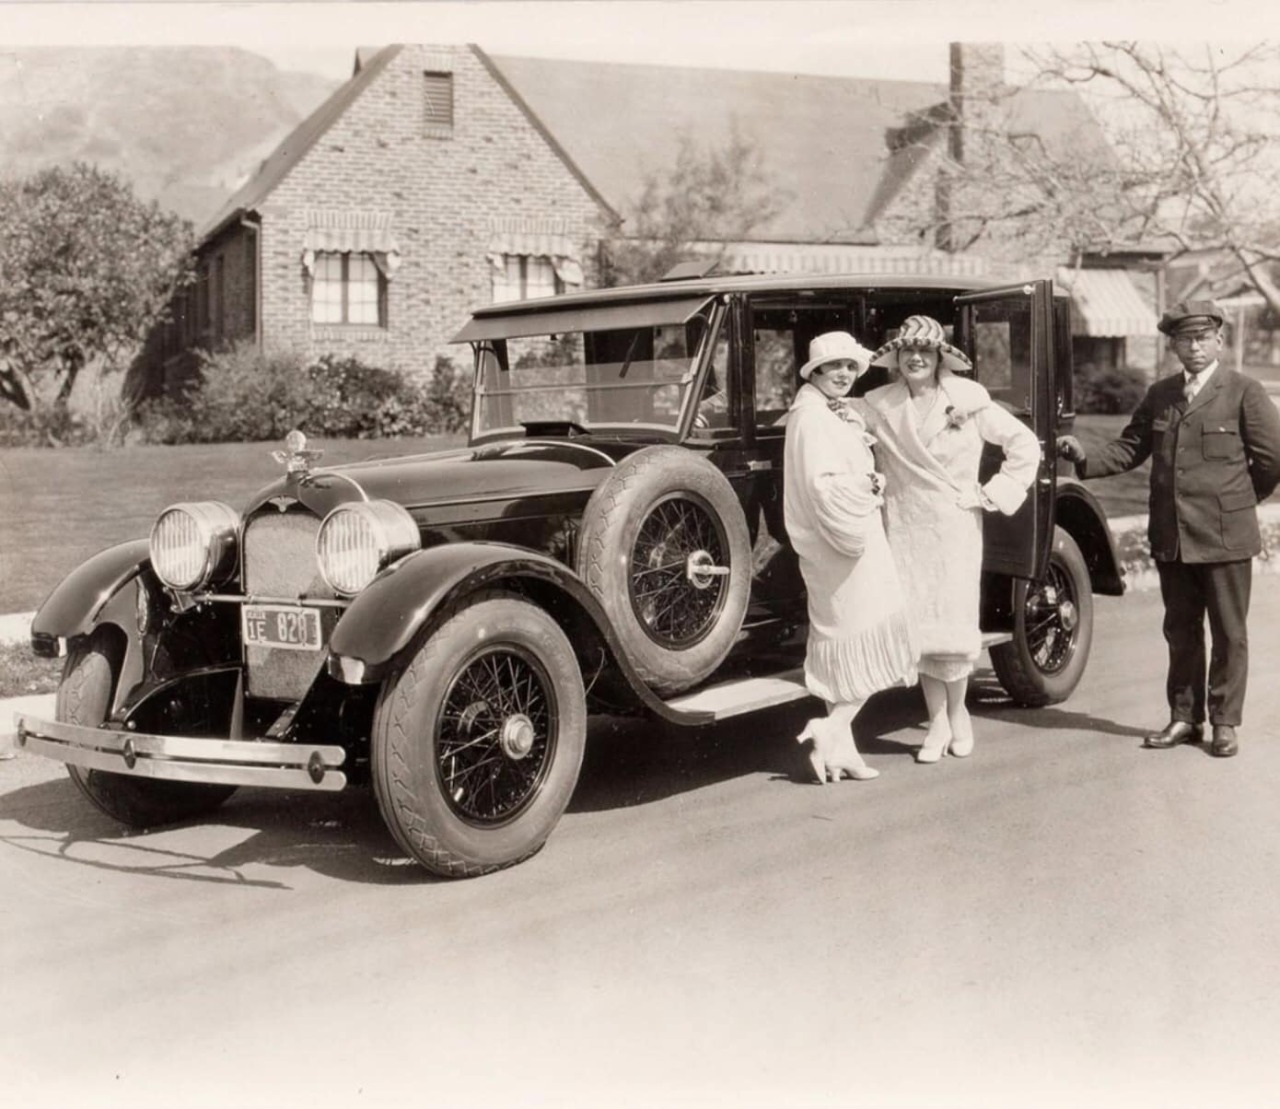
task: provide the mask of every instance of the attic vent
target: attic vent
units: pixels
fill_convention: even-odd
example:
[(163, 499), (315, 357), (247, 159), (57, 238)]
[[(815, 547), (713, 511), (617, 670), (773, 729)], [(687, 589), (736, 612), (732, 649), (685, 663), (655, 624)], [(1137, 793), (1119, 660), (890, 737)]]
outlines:
[(424, 134), (431, 137), (451, 137), (453, 128), (453, 77), (452, 73), (434, 72), (423, 72), (423, 116)]

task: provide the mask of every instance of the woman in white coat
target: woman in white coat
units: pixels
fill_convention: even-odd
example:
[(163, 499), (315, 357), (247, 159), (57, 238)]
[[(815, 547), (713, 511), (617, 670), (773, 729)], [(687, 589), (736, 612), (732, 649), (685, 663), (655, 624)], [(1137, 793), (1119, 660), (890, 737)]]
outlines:
[[(885, 531), (905, 587), (920, 640), (919, 673), (929, 718), (927, 736), (916, 757), (918, 762), (935, 763), (948, 751), (959, 758), (973, 753), (974, 737), (965, 701), (969, 676), (981, 649), (979, 614), (983, 511), (1011, 514), (1020, 507), (1037, 472), (1042, 452), (1035, 434), (990, 397), (983, 385), (954, 373), (973, 369), (967, 355), (945, 341), (943, 326), (931, 317), (913, 316), (905, 320), (897, 336), (878, 351), (871, 364), (897, 370), (897, 379), (868, 393), (858, 404), (879, 442), (877, 459), (887, 478)], [(981, 486), (977, 480), (984, 443), (999, 444), (1005, 456), (1001, 470)]]
[(807, 588), (809, 624), (805, 669), (806, 688), (827, 703), (828, 716), (810, 720), (797, 739), (814, 741), (810, 761), (820, 782), (838, 781), (844, 772), (856, 779), (875, 778), (879, 772), (866, 766), (852, 735), (852, 721), (872, 692), (898, 684), (913, 685), (915, 651), (903, 595), (885, 535), (881, 514), (883, 478), (877, 474), (865, 423), (845, 397), (872, 355), (847, 332), (829, 332), (812, 340), (809, 359), (799, 371), (804, 381), (787, 416), (784, 464), (784, 505), (786, 529)]

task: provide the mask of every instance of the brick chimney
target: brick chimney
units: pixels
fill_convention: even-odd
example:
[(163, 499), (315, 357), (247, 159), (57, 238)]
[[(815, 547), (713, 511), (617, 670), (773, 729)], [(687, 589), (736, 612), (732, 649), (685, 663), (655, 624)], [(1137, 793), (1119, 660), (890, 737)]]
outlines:
[[(948, 144), (947, 149), (950, 160), (957, 165), (965, 161), (966, 131), (983, 113), (1004, 86), (1004, 48), (1002, 43), (951, 43), (950, 48), (950, 71)], [(939, 250), (950, 251), (957, 249), (952, 221), (952, 183), (950, 173), (944, 168), (938, 175), (935, 186), (935, 207), (936, 217), (935, 244)]]
[(950, 132), (949, 153), (956, 162), (964, 162), (965, 130), (966, 119), (981, 115), (983, 106), (989, 104), (1004, 86), (1004, 47), (1002, 43), (951, 43), (950, 48), (950, 100), (953, 116)]

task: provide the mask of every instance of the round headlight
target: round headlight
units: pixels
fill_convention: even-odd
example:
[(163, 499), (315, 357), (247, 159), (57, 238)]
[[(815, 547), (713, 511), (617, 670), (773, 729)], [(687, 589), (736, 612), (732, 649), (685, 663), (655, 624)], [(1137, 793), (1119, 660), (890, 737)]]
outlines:
[(162, 582), (175, 589), (193, 590), (225, 577), (234, 567), (239, 516), (232, 508), (218, 501), (174, 505), (163, 511), (153, 526), (150, 537), (150, 555), (153, 568)]
[(417, 526), (410, 514), (401, 506), (393, 502), (382, 500), (344, 504), (331, 511), (322, 523), (316, 542), (317, 561), (324, 580), (338, 594), (353, 595), (363, 589), (385, 565), (420, 547), (420, 538)]

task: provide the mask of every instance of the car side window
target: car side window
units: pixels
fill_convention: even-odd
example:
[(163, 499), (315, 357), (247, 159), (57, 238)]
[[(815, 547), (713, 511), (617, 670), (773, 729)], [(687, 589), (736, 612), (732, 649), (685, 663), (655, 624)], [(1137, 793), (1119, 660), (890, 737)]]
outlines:
[(753, 332), (754, 346), (756, 425), (762, 427), (773, 425), (786, 413), (796, 393), (798, 378), (795, 332), (792, 328), (756, 328)]

